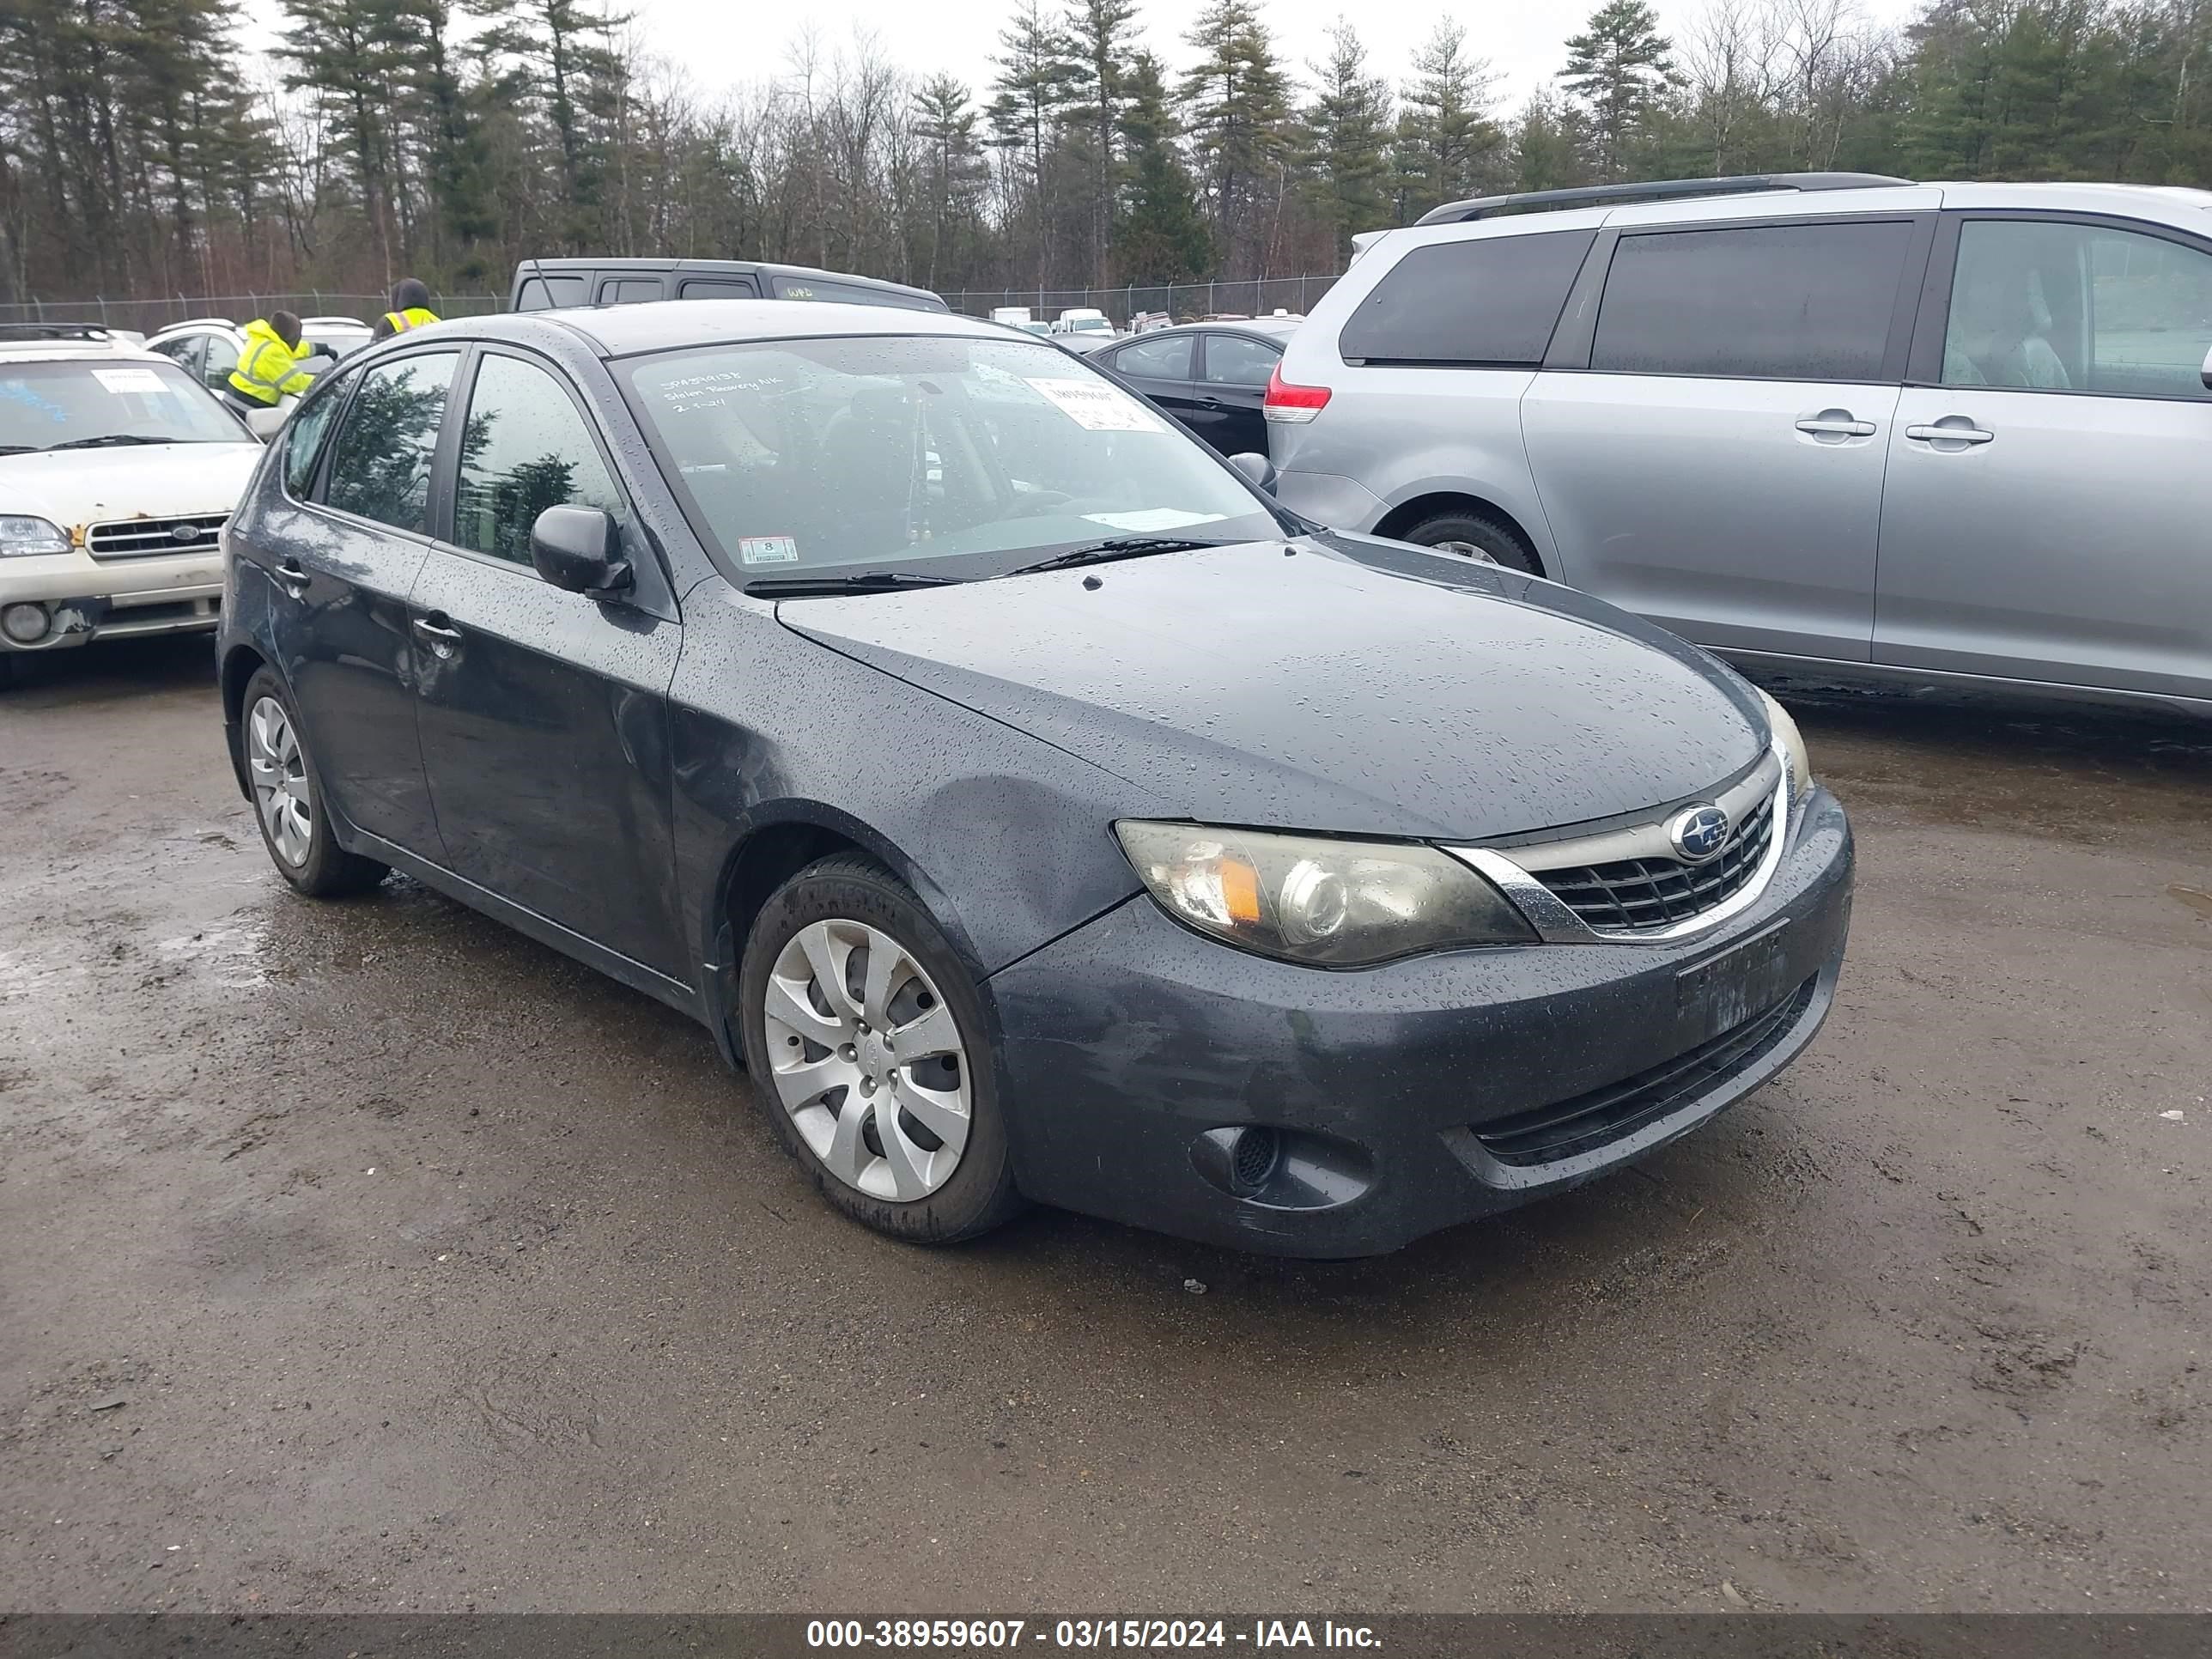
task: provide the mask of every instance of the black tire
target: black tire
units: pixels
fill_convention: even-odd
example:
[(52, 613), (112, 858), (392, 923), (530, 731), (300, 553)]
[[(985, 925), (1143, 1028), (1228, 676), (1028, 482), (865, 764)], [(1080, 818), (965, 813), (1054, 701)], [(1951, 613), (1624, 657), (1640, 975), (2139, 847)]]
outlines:
[(1462, 552), (1469, 547), (1478, 550), (1469, 556), (1485, 557), (1502, 567), (1535, 576), (1543, 574), (1533, 550), (1517, 531), (1497, 520), (1478, 514), (1462, 511), (1436, 514), (1413, 526), (1401, 533), (1400, 539), (1425, 547)]
[(0, 651), (0, 690), (4, 690), (28, 678), (23, 671), (25, 666), (20, 654), (12, 651)]
[[(875, 862), (855, 854), (822, 859), (794, 876), (770, 896), (748, 932), (738, 983), (739, 1014), (750, 1082), (780, 1141), (826, 1200), (849, 1217), (888, 1237), (912, 1243), (946, 1244), (976, 1237), (1004, 1223), (1024, 1206), (1013, 1182), (1010, 1149), (996, 1091), (995, 1060), (980, 996), (968, 971), (936, 924), (907, 887)], [(808, 1143), (778, 1091), (767, 1027), (767, 997), (770, 975), (787, 944), (816, 922), (860, 923), (890, 936), (933, 981), (958, 1030), (969, 1097), (969, 1133), (951, 1173), (933, 1192), (903, 1202), (864, 1191), (835, 1174)], [(837, 1118), (854, 1109), (850, 1090), (840, 1097)]]
[(256, 672), (247, 684), (241, 702), (241, 740), (251, 757), (254, 714), (263, 702), (272, 701), (279, 707), (298, 746), (301, 764), (300, 777), (307, 793), (308, 829), (305, 853), (295, 860), (282, 850), (258, 794), (249, 789), (252, 809), (265, 848), (277, 872), (296, 890), (313, 897), (338, 897), (363, 892), (379, 884), (390, 872), (387, 866), (348, 852), (338, 844), (324, 807), (320, 786), (296, 709), (281, 680), (265, 665)]

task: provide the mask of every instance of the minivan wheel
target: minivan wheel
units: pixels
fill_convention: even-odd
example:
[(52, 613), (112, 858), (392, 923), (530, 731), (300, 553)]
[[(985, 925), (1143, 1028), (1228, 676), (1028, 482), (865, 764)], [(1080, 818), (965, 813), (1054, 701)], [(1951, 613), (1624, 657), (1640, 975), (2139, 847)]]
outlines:
[(330, 897), (360, 892), (377, 885), (388, 872), (388, 866), (346, 851), (337, 844), (325, 811), (295, 712), (283, 685), (265, 666), (253, 675), (244, 694), (242, 738), (252, 805), (264, 844), (280, 875), (296, 890), (310, 896)]
[(1516, 531), (1493, 520), (1476, 514), (1457, 512), (1433, 515), (1401, 532), (1400, 539), (1435, 550), (1492, 562), (1527, 574), (1542, 574), (1533, 550)]
[(869, 860), (842, 854), (809, 866), (771, 896), (749, 932), (738, 985), (749, 1074), (781, 1141), (831, 1204), (876, 1231), (910, 1243), (949, 1243), (988, 1231), (1019, 1210), (981, 1004), (970, 977), (941, 932), (908, 888)]

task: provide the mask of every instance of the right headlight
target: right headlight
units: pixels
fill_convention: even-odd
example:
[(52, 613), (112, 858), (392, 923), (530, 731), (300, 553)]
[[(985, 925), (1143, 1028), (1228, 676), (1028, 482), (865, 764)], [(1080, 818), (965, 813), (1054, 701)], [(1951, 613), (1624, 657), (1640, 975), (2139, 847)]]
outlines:
[(1758, 693), (1765, 709), (1776, 740), (1781, 744), (1790, 762), (1794, 804), (1803, 800), (1809, 794), (1813, 782), (1808, 753), (1802, 734), (1791, 715), (1771, 696), (1761, 689)]
[(1475, 871), (1438, 849), (1414, 844), (1349, 841), (1171, 823), (1122, 821), (1114, 826), (1124, 850), (1154, 899), (1175, 918), (1203, 933), (1260, 954), (1314, 965), (1359, 967), (1425, 951), (1463, 946), (1535, 942), (1537, 935), (1516, 909)]
[(58, 526), (41, 518), (0, 514), (0, 556), (48, 555), (67, 553), (70, 548), (69, 538)]

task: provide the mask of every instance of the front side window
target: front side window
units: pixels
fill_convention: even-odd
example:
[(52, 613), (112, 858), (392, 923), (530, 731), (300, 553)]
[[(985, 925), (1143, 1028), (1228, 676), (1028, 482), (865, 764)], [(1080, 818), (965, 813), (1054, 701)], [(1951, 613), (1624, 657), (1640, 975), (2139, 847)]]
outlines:
[(43, 450), (188, 443), (238, 443), (250, 441), (248, 433), (196, 380), (164, 357), (25, 362), (0, 365), (0, 455)]
[(1206, 383), (1246, 388), (1265, 387), (1282, 355), (1279, 348), (1247, 337), (1216, 333), (1207, 336), (1204, 378)]
[(483, 359), (471, 392), (455, 479), (453, 540), (463, 548), (528, 565), (532, 527), (545, 508), (567, 503), (595, 507), (620, 518), (623, 501), (580, 415), (554, 376), (519, 359), (495, 355)]
[(736, 344), (658, 354), (623, 367), (655, 453), (702, 537), (743, 580), (875, 569), (979, 577), (1000, 574), (1060, 550), (1127, 536), (1172, 536), (1212, 543), (1279, 535), (1279, 524), (1249, 489), (1166, 418), (1087, 366), (1044, 343), (950, 337), (859, 337)]
[(2201, 377), (2212, 343), (2212, 254), (2160, 238), (2122, 230), (2048, 221), (1976, 221), (1962, 224), (1945, 337), (1942, 378), (1945, 385), (2023, 390), (2079, 391), (2118, 395), (2198, 400), (2212, 398)]
[(1340, 337), (1344, 357), (1369, 361), (1531, 368), (1541, 362), (1573, 282), (1594, 240), (1595, 230), (1483, 236), (1411, 250), (1387, 271), (1347, 319)]
[(1181, 335), (1138, 342), (1119, 349), (1110, 361), (1115, 370), (1133, 377), (1174, 380), (1188, 380), (1193, 374), (1194, 336)]
[(286, 425), (283, 441), (285, 447), (283, 474), (286, 490), (296, 499), (306, 499), (313, 485), (315, 468), (333, 419), (347, 400), (343, 385), (333, 385), (309, 398)]
[(1865, 381), (1880, 380), (1911, 226), (1902, 220), (1736, 228), (1623, 235), (1615, 248), (1599, 310), (1591, 368), (1616, 373), (1820, 381)]
[(325, 497), (327, 505), (406, 532), (426, 532), (428, 484), (447, 392), (459, 358), (455, 352), (416, 355), (380, 364), (366, 373), (334, 439)]

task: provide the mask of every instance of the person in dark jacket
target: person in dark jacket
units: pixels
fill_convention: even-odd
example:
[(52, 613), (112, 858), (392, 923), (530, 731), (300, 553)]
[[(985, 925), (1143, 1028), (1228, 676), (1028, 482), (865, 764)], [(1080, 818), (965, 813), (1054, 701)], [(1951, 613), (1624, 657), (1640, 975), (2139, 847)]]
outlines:
[(372, 337), (379, 340), (441, 320), (428, 305), (430, 296), (426, 285), (418, 279), (408, 276), (395, 283), (390, 292), (391, 309), (381, 317)]

